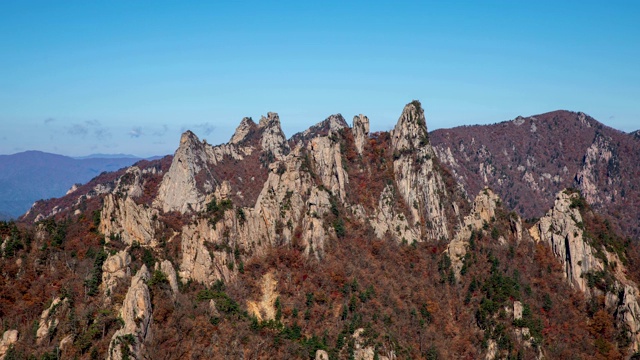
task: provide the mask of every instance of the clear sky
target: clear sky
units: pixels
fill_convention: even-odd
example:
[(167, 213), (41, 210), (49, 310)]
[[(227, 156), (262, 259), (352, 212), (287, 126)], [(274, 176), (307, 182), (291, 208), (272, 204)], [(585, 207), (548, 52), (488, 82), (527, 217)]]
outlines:
[(404, 104), (414, 99), (422, 100), (429, 129), (493, 122), (560, 109), (583, 111), (610, 126), (627, 132), (640, 128), (640, 1), (425, 1), (413, 2), (391, 1), (252, 1), (4, 1), (0, 1), (0, 155), (29, 150), (39, 150), (75, 156), (97, 153), (127, 153), (146, 156), (174, 153), (182, 131), (189, 129), (214, 144), (228, 141), (243, 116), (258, 118), (269, 111), (278, 112), (287, 137), (337, 112), (349, 121), (360, 112), (370, 117), (372, 130), (389, 130), (395, 124)]

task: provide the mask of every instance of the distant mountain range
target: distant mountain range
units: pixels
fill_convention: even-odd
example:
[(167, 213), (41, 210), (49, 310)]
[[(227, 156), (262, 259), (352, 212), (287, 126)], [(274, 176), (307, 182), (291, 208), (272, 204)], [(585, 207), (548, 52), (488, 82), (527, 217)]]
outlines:
[(114, 171), (131, 165), (142, 159), (132, 155), (116, 154), (118, 155), (96, 154), (81, 158), (77, 158), (37, 151), (28, 151), (9, 155), (0, 155), (0, 219), (7, 219), (16, 218), (25, 213), (36, 200), (63, 196), (75, 183), (84, 183), (103, 172), (108, 171)]
[(72, 158), (80, 160), (87, 159), (93, 159), (97, 158), (104, 159), (120, 159), (127, 158), (140, 159), (140, 157), (134, 155), (128, 154), (106, 154), (99, 153), (95, 154), (92, 154), (84, 156), (74, 157)]

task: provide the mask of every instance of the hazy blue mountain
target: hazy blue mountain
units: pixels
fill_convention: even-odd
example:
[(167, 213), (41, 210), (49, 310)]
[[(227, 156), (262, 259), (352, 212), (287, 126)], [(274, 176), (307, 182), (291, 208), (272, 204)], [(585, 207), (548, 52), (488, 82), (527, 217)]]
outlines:
[(74, 183), (84, 183), (105, 171), (114, 171), (133, 164), (142, 159), (125, 155), (121, 157), (115, 157), (111, 156), (102, 158), (90, 156), (84, 159), (76, 159), (65, 156), (37, 151), (28, 151), (9, 155), (0, 155), (0, 219), (16, 218), (25, 213), (36, 200), (63, 196)]
[(130, 154), (109, 154), (95, 153), (97, 154), (92, 154), (84, 156), (72, 157), (75, 159), (81, 160), (86, 159), (97, 159), (95, 158), (104, 159), (122, 159), (127, 158), (140, 159), (140, 157)]

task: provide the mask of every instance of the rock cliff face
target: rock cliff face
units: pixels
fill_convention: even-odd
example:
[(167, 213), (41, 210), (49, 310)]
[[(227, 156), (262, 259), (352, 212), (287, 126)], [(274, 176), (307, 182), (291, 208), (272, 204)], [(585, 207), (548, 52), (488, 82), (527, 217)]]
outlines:
[(109, 256), (102, 265), (102, 282), (104, 290), (105, 299), (110, 299), (110, 296), (120, 280), (130, 277), (130, 271), (129, 266), (131, 262), (131, 256), (125, 249), (115, 254)]
[[(230, 143), (216, 146), (212, 146), (199, 140), (196, 135), (189, 131), (185, 132), (181, 138), (179, 147), (175, 154), (171, 167), (162, 181), (155, 204), (165, 212), (176, 211), (183, 213), (203, 210), (206, 199), (206, 194), (216, 192), (225, 180), (230, 181), (233, 188), (237, 182), (239, 188), (250, 186), (261, 186), (259, 182), (267, 173), (265, 165), (282, 158), (289, 152), (289, 145), (281, 129), (279, 117), (276, 113), (269, 113), (267, 117), (263, 117), (257, 125), (248, 117), (243, 120), (232, 137)], [(232, 172), (225, 165), (239, 161), (250, 162), (244, 170), (245, 176), (238, 176)], [(234, 189), (234, 196), (246, 197), (240, 189)], [(250, 195), (247, 203), (253, 205)]]
[[(269, 174), (257, 199), (255, 206), (222, 209), (218, 205), (214, 219), (202, 219), (184, 227), (182, 233), (182, 242), (183, 255), (181, 267), (181, 276), (210, 284), (217, 279), (230, 279), (234, 276), (233, 265), (242, 260), (231, 255), (227, 249), (238, 249), (241, 254), (251, 255), (262, 254), (267, 247), (292, 243), (295, 229), (299, 227), (300, 236), (298, 240), (307, 253), (321, 254), (328, 235), (321, 217), (330, 210), (332, 189), (337, 195), (344, 194), (344, 184), (346, 180), (340, 165), (341, 158), (330, 151), (340, 151), (326, 138), (311, 139), (304, 148), (302, 143), (281, 160), (269, 166)], [(327, 167), (317, 175), (326, 181), (324, 186), (319, 186), (307, 167), (310, 160)], [(218, 192), (216, 198), (222, 203), (230, 204), (224, 193)]]
[(18, 341), (18, 331), (16, 330), (8, 330), (3, 333), (1, 340), (0, 338), (0, 360), (4, 359), (7, 352), (9, 351), (10, 347)]
[[(592, 205), (600, 205), (613, 202), (619, 194), (621, 181), (620, 177), (620, 159), (616, 156), (614, 148), (610, 142), (610, 138), (597, 133), (593, 142), (586, 150), (582, 166), (576, 175), (575, 179), (578, 187), (585, 198)], [(601, 190), (600, 185), (604, 183), (605, 186)]]
[(169, 260), (165, 260), (160, 263), (156, 263), (156, 270), (158, 270), (165, 274), (169, 283), (172, 293), (173, 299), (175, 300), (179, 291), (178, 281), (176, 272), (172, 264)]
[[(417, 101), (406, 106), (391, 136), (393, 151), (397, 156), (393, 162), (394, 184), (387, 185), (379, 195), (378, 208), (366, 210), (361, 204), (350, 203), (348, 191), (352, 191), (345, 158), (350, 146), (361, 156), (368, 156), (368, 118), (358, 115), (354, 120), (354, 129), (349, 129), (341, 116), (335, 114), (304, 132), (296, 135), (288, 142), (294, 146), (292, 150), (285, 146), (280, 135), (278, 116), (271, 113), (257, 125), (245, 117), (232, 138), (233, 146), (245, 144), (259, 128), (272, 129), (262, 133), (262, 140), (267, 136), (277, 147), (267, 144), (259, 145), (261, 149), (267, 148), (273, 162), (268, 165), (268, 174), (253, 206), (236, 206), (231, 187), (226, 181), (199, 195), (198, 205), (164, 207), (165, 211), (169, 209), (198, 212), (197, 220), (184, 226), (181, 234), (182, 257), (180, 276), (210, 284), (217, 279), (232, 279), (235, 275), (234, 269), (249, 256), (263, 254), (268, 247), (295, 243), (303, 248), (306, 254), (321, 257), (326, 243), (340, 225), (338, 221), (328, 225), (325, 219), (336, 214), (340, 206), (350, 210), (357, 220), (371, 226), (377, 236), (383, 237), (389, 234), (398, 241), (409, 242), (447, 238), (459, 216), (457, 204), (449, 204), (453, 220), (442, 204), (452, 200), (446, 198), (447, 191), (440, 172), (435, 168), (433, 150), (429, 144), (423, 110)], [(204, 151), (202, 143), (192, 147), (197, 150), (182, 148), (196, 141), (187, 133), (174, 157), (173, 169), (191, 178), (207, 164), (216, 163), (204, 155), (193, 155)], [(194, 186), (175, 185), (171, 169), (162, 182), (166, 189), (180, 187), (175, 193), (190, 193)], [(406, 205), (407, 213), (397, 207), (397, 198)], [(352, 134), (353, 146), (345, 143), (347, 134)], [(180, 184), (195, 184), (195, 180), (180, 180)], [(239, 249), (233, 257), (228, 249)]]
[(359, 154), (363, 153), (365, 145), (368, 140), (369, 132), (369, 120), (365, 115), (360, 114), (359, 116), (354, 116), (352, 126), (355, 143), (356, 148)]
[[(458, 205), (448, 198), (443, 178), (435, 163), (435, 154), (429, 142), (424, 113), (419, 102), (415, 101), (405, 107), (390, 137), (393, 167), (393, 177), (378, 195), (378, 207), (366, 208), (361, 204), (350, 202), (349, 191), (355, 191), (349, 180), (347, 153), (354, 152), (363, 157), (380, 156), (369, 153), (369, 119), (363, 115), (354, 117), (353, 128), (349, 128), (341, 115), (333, 115), (287, 141), (281, 129), (278, 114), (270, 113), (257, 124), (250, 118), (244, 118), (227, 144), (212, 146), (200, 140), (190, 130), (184, 133), (168, 170), (164, 173), (155, 198), (144, 202), (139, 199), (152, 192), (144, 178), (144, 171), (137, 167), (130, 168), (114, 181), (113, 189), (104, 198), (99, 230), (109, 239), (119, 239), (128, 245), (137, 244), (154, 248), (158, 246), (159, 233), (167, 234), (158, 218), (174, 211), (184, 214), (182, 228), (172, 235), (180, 239), (179, 273), (181, 277), (209, 284), (219, 279), (229, 281), (237, 275), (238, 268), (251, 256), (263, 254), (269, 247), (293, 244), (302, 247), (307, 256), (322, 257), (326, 243), (331, 237), (342, 236), (343, 219), (328, 220), (337, 216), (340, 208), (347, 209), (353, 220), (371, 226), (378, 237), (390, 236), (398, 241), (410, 243), (432, 239), (447, 239), (459, 221)], [(109, 292), (128, 270), (127, 254), (118, 254), (105, 262), (105, 291)], [(362, 168), (363, 172), (375, 177), (370, 170)]]
[[(208, 160), (206, 156), (206, 152), (207, 148), (206, 144), (201, 143), (194, 133), (187, 131), (181, 137), (179, 147), (175, 154), (171, 167), (165, 176), (159, 190), (158, 197), (156, 201), (158, 205), (162, 208), (164, 212), (177, 211), (183, 213), (189, 210), (200, 210), (204, 201), (204, 194), (198, 188), (196, 181), (196, 177), (201, 171), (208, 172), (207, 166)], [(212, 191), (214, 186), (210, 179), (206, 179), (202, 185), (205, 191)], [(229, 151), (228, 155), (234, 158), (241, 156), (233, 151)]]
[(398, 212), (394, 206), (395, 188), (389, 185), (384, 190), (380, 197), (378, 204), (378, 208), (376, 212), (375, 218), (370, 219), (370, 223), (375, 233), (379, 238), (383, 238), (387, 233), (391, 234), (397, 239), (403, 242), (411, 243), (421, 240), (421, 235), (419, 229), (415, 228), (414, 224), (410, 224), (407, 218), (402, 212)]
[(331, 132), (335, 133), (341, 129), (349, 127), (341, 114), (333, 114), (323, 121), (310, 127), (310, 128), (302, 132), (293, 135), (289, 141), (290, 146), (293, 148), (297, 146), (301, 143), (306, 143), (309, 139), (326, 136)]
[[(453, 239), (449, 244), (447, 248), (447, 252), (451, 260), (455, 275), (459, 277), (463, 264), (464, 258), (468, 250), (470, 237), (473, 231), (477, 231), (483, 228), (483, 225), (492, 222), (496, 214), (496, 209), (500, 201), (499, 197), (489, 188), (485, 188), (476, 197), (472, 207), (471, 213), (465, 217), (462, 226)], [(520, 224), (519, 218), (516, 223)]]
[(36, 334), (36, 339), (37, 344), (42, 344), (56, 328), (59, 322), (55, 315), (59, 307), (66, 305), (66, 299), (55, 298), (49, 307), (43, 311), (40, 317), (39, 325)]
[(290, 148), (286, 138), (281, 128), (279, 117), (277, 113), (269, 112), (267, 117), (262, 117), (257, 128), (263, 129), (263, 133), (260, 142), (263, 151), (270, 153), (277, 159), (282, 159), (290, 150)]
[(139, 205), (129, 196), (120, 197), (114, 194), (108, 194), (104, 199), (104, 205), (101, 213), (100, 230), (107, 238), (112, 237), (117, 237), (127, 244), (130, 245), (136, 242), (140, 244), (155, 246), (157, 242), (155, 234), (156, 230), (161, 224), (156, 220), (160, 211), (143, 205)]
[(459, 216), (457, 209), (452, 203), (442, 196), (446, 194), (444, 182), (439, 172), (434, 169), (435, 153), (429, 142), (429, 135), (427, 130), (424, 112), (419, 102), (415, 101), (405, 106), (405, 107), (399, 120), (391, 134), (395, 176), (398, 190), (409, 208), (413, 222), (424, 220), (427, 226), (423, 230), (427, 238), (449, 238), (450, 230), (447, 225), (447, 216), (445, 211), (444, 204), (451, 204), (454, 208), (456, 217)]
[(148, 270), (144, 264), (131, 281), (131, 285), (126, 295), (120, 311), (120, 316), (124, 322), (124, 326), (114, 334), (110, 343), (107, 358), (109, 360), (120, 360), (128, 358), (132, 355), (139, 359), (145, 342), (150, 336), (151, 313), (152, 314), (149, 290), (146, 284), (150, 277)]
[[(603, 295), (605, 299), (605, 304), (615, 315), (617, 321), (628, 330), (628, 334), (632, 344), (632, 350), (637, 351), (640, 347), (640, 307), (638, 303), (639, 290), (637, 284), (628, 278), (622, 262), (616, 254), (610, 252), (603, 248), (594, 248), (585, 237), (583, 219), (578, 208), (579, 194), (565, 190), (557, 195), (554, 206), (529, 232), (534, 241), (546, 243), (550, 246), (554, 254), (563, 265), (565, 270), (565, 275), (569, 283), (589, 297)], [(602, 277), (610, 279), (603, 287), (594, 287), (595, 277)]]
[(565, 275), (570, 283), (581, 291), (588, 293), (589, 289), (586, 276), (587, 272), (600, 271), (604, 269), (602, 262), (594, 256), (592, 247), (585, 241), (583, 231), (579, 224), (582, 223), (582, 218), (577, 208), (571, 206), (571, 202), (579, 197), (578, 193), (569, 194), (563, 191), (558, 194), (554, 206), (529, 232), (535, 241), (542, 241), (548, 244), (565, 269)]

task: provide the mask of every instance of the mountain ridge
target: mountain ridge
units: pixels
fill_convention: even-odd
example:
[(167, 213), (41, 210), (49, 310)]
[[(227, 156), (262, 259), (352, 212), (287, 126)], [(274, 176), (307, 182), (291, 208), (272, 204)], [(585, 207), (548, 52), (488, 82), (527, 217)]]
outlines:
[[(632, 182), (640, 173), (640, 167), (637, 160), (640, 156), (640, 144), (621, 131), (609, 127), (583, 113), (560, 110), (528, 117), (518, 117), (512, 120), (490, 125), (477, 125), (435, 130), (430, 135), (440, 159), (469, 193), (473, 193), (485, 186), (491, 186), (509, 206), (526, 218), (540, 217), (551, 204), (554, 194), (565, 188), (574, 187), (581, 190), (591, 205), (611, 216), (622, 231), (629, 236), (640, 237), (638, 222), (640, 191)], [(632, 216), (623, 216), (630, 208)]]
[[(0, 316), (7, 328), (0, 348), (14, 357), (33, 355), (109, 359), (142, 358), (227, 357), (335, 359), (462, 358), (558, 358), (575, 356), (598, 359), (632, 357), (640, 348), (640, 244), (618, 235), (614, 216), (605, 218), (578, 190), (559, 190), (541, 218), (525, 221), (496, 192), (484, 186), (475, 195), (456, 180), (462, 170), (447, 167), (449, 152), (436, 149), (420, 101), (406, 104), (391, 132), (369, 132), (369, 118), (355, 115), (350, 127), (341, 116), (331, 116), (293, 140), (284, 136), (277, 113), (269, 113), (258, 122), (244, 118), (227, 144), (211, 145), (188, 130), (182, 135), (175, 154), (100, 175), (61, 198), (37, 202), (17, 223), (0, 223), (0, 268), (5, 281), (0, 283)], [(533, 138), (532, 143), (544, 143), (543, 122), (524, 117), (517, 120)], [(583, 143), (606, 150), (612, 142), (605, 133)], [(591, 151), (593, 160), (609, 154), (605, 151)], [(584, 126), (596, 124), (584, 116)], [(620, 173), (628, 163), (620, 160)], [(585, 177), (595, 173), (580, 169)]]

